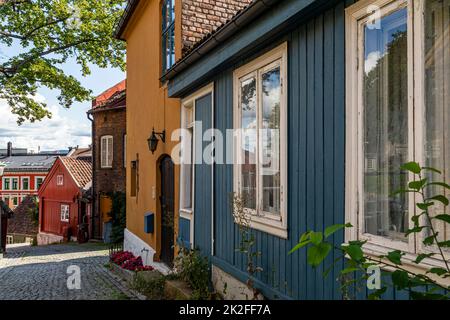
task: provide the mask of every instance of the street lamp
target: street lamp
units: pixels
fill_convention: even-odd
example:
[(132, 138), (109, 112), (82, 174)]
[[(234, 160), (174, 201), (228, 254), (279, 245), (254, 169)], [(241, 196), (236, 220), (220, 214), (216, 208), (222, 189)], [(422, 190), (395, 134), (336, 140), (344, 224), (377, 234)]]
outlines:
[(155, 132), (154, 128), (153, 127), (152, 134), (147, 140), (149, 148), (153, 155), (157, 148), (159, 140), (158, 141), (158, 136), (159, 136), (162, 142), (165, 143), (165, 130), (164, 130), (161, 132)]
[[(0, 254), (3, 255), (3, 236), (2, 232), (3, 208), (0, 208)], [(4, 173), (4, 170), (6, 166), (6, 164), (2, 162), (0, 162), (0, 177), (2, 177)], [(1, 259), (3, 257), (1, 256), (0, 256)]]

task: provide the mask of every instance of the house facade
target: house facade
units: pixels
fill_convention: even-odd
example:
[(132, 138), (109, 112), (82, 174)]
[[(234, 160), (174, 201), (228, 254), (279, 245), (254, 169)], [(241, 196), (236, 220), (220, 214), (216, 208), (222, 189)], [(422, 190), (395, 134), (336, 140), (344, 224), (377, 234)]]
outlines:
[[(244, 211), (250, 215), (250, 226), (255, 238), (255, 250), (261, 253), (255, 263), (264, 270), (254, 276), (255, 287), (266, 297), (274, 299), (341, 299), (340, 283), (336, 280), (343, 264), (337, 263), (327, 278), (323, 276), (324, 266), (331, 265), (339, 253), (335, 252), (321, 267), (314, 269), (307, 264), (306, 251), (287, 254), (297, 243), (300, 235), (309, 230), (322, 230), (333, 224), (350, 222), (356, 227), (332, 236), (336, 245), (353, 240), (366, 240), (365, 251), (382, 253), (401, 248), (409, 253), (403, 264), (405, 268), (415, 268), (414, 257), (426, 251), (420, 238), (405, 237), (414, 211), (414, 197), (391, 196), (392, 192), (404, 186), (408, 177), (400, 168), (401, 164), (413, 160), (425, 165), (442, 169), (447, 181), (449, 173), (445, 118), (450, 114), (448, 90), (450, 86), (449, 2), (437, 0), (349, 0), (265, 1), (255, 0), (222, 27), (194, 45), (162, 78), (168, 85), (168, 96), (181, 99), (181, 126), (193, 133), (195, 143), (184, 144), (182, 154), (194, 156), (194, 165), (181, 165), (180, 177), (194, 176), (180, 181), (180, 202), (192, 206), (186, 210), (181, 206), (179, 212), (180, 237), (211, 259), (213, 284), (220, 293), (226, 288), (228, 298), (244, 298), (252, 293), (241, 290), (248, 279), (246, 259), (239, 251), (242, 239), (230, 202), (230, 194), (244, 198)], [(407, 292), (390, 289), (383, 295), (384, 299), (408, 299)], [(450, 235), (443, 225), (436, 225), (444, 239), (448, 240)], [(370, 290), (354, 290), (356, 298), (365, 298)], [(429, 259), (427, 263), (434, 265), (436, 261)]]
[(92, 122), (92, 142), (93, 175), (92, 186), (94, 199), (93, 204), (93, 212), (91, 224), (91, 233), (95, 239), (102, 239), (106, 242), (109, 242), (111, 231), (110, 215), (112, 200), (111, 195), (118, 192), (125, 193), (126, 187), (126, 81), (124, 80), (99, 95), (92, 103), (92, 109), (88, 111), (88, 115)]
[(144, 0), (129, 2), (124, 15), (117, 27), (116, 37), (127, 41), (127, 146), (126, 150), (127, 166), (127, 227), (125, 231), (125, 249), (143, 258), (145, 264), (153, 264), (161, 267), (162, 271), (168, 271), (167, 266), (171, 266), (176, 252), (176, 243), (180, 233), (178, 222), (179, 198), (179, 168), (173, 156), (177, 149), (179, 139), (173, 139), (180, 127), (180, 100), (168, 98), (167, 82), (159, 80), (174, 64), (191, 45), (222, 24), (243, 6), (245, 2), (224, 0), (218, 1)]
[(89, 230), (88, 225), (91, 220), (91, 199), (92, 175), (92, 164), (91, 159), (84, 158), (64, 157), (58, 157), (49, 173), (48, 177), (42, 186), (39, 190), (39, 233), (37, 239), (39, 245), (43, 245), (53, 243), (59, 243), (63, 241), (85, 241), (91, 236), (85, 232)]
[(38, 153), (29, 153), (27, 149), (15, 149), (10, 141), (4, 151), (0, 150), (0, 162), (5, 165), (4, 171), (1, 177), (0, 196), (3, 201), (9, 205), (11, 209), (15, 209), (24, 199), (30, 196), (37, 196), (39, 188), (43, 183), (49, 171), (56, 159), (61, 153), (52, 152)]

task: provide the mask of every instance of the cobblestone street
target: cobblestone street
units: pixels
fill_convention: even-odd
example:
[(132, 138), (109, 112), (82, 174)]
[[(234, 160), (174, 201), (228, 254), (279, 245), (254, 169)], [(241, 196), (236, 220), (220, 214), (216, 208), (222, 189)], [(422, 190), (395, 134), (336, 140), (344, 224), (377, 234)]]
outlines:
[[(105, 266), (108, 262), (108, 249), (104, 245), (96, 244), (79, 245), (75, 244), (55, 245), (35, 247), (19, 245), (9, 247), (5, 256), (0, 261), (0, 300), (104, 300), (137, 299), (138, 297), (123, 284), (121, 280), (111, 274)], [(67, 286), (67, 280), (70, 275), (67, 272), (69, 266), (79, 266), (81, 275), (81, 289), (69, 290)]]

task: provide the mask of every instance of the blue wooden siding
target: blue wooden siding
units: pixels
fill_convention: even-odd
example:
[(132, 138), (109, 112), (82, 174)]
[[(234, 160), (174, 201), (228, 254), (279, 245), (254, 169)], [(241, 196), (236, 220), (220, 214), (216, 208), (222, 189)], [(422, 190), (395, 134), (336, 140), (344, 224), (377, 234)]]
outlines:
[[(330, 225), (345, 222), (344, 194), (345, 188), (345, 10), (354, 0), (344, 0), (304, 20), (294, 29), (278, 36), (278, 41), (271, 41), (264, 50), (260, 50), (262, 41), (258, 43), (258, 53), (240, 58), (238, 63), (226, 66), (214, 76), (203, 78), (200, 87), (211, 81), (215, 83), (214, 126), (225, 134), (226, 130), (233, 128), (233, 70), (284, 42), (288, 42), (288, 240), (286, 240), (255, 230), (256, 250), (262, 252), (256, 263), (265, 270), (256, 276), (255, 284), (268, 298), (317, 299), (342, 299), (340, 283), (336, 280), (343, 265), (338, 263), (327, 278), (323, 277), (324, 266), (314, 269), (307, 265), (305, 249), (288, 256), (288, 251), (296, 244), (301, 234), (309, 230), (322, 230)], [(246, 264), (243, 254), (237, 251), (241, 240), (238, 228), (234, 223), (231, 210), (230, 200), (233, 189), (233, 166), (229, 164), (216, 164), (214, 168), (214, 187), (211, 188), (211, 171), (208, 165), (196, 165), (195, 184), (195, 243), (205, 255), (209, 255), (211, 242), (211, 196), (214, 191), (214, 255), (211, 262), (243, 282), (247, 281)], [(196, 121), (203, 121), (203, 131), (211, 126), (211, 106), (206, 103), (196, 110)], [(385, 299), (408, 299), (408, 294), (391, 289), (383, 295)], [(351, 295), (359, 299), (365, 299), (369, 293), (363, 286), (360, 290), (353, 289)], [(333, 236), (334, 243), (339, 246), (344, 240), (344, 235), (341, 231)], [(323, 265), (328, 267), (341, 253), (337, 251)]]
[[(256, 276), (265, 293), (273, 297), (290, 297), (296, 299), (339, 299), (341, 295), (336, 279), (337, 270), (324, 280), (322, 267), (315, 270), (306, 264), (306, 251), (301, 251), (289, 256), (288, 252), (297, 242), (300, 235), (308, 230), (321, 230), (328, 225), (344, 222), (345, 134), (345, 77), (344, 70), (345, 62), (344, 3), (340, 3), (306, 22), (290, 33), (279, 39), (280, 43), (287, 40), (289, 49), (288, 62), (288, 81), (289, 85), (288, 110), (288, 239), (284, 240), (266, 233), (255, 231), (258, 251), (262, 253), (258, 263), (265, 271)], [(246, 266), (242, 254), (235, 250), (239, 245), (239, 234), (237, 226), (233, 223), (229, 200), (229, 194), (233, 192), (233, 174), (231, 165), (215, 165), (215, 209), (216, 213), (215, 262), (220, 266), (227, 268), (232, 272), (237, 269), (245, 274)], [(232, 80), (232, 72), (238, 65), (219, 75), (215, 83), (216, 91), (215, 126), (222, 131), (233, 127)], [(343, 243), (343, 233), (335, 235), (335, 243)], [(331, 263), (335, 259), (331, 256), (327, 263)]]
[(190, 224), (192, 222), (188, 219), (183, 218), (179, 217), (178, 237), (177, 242), (182, 245), (186, 248), (190, 248), (191, 241), (190, 236)]
[[(194, 195), (195, 199), (194, 212), (194, 246), (200, 250), (204, 255), (208, 256), (211, 254), (212, 230), (212, 170), (211, 166), (202, 161), (202, 164), (195, 164), (195, 188)], [(196, 132), (196, 138), (198, 134), (201, 138), (207, 130), (212, 128), (212, 97), (211, 93), (196, 100), (195, 107), (195, 120), (202, 123), (202, 128), (201, 132)], [(202, 156), (205, 149), (211, 142), (203, 141), (202, 143), (203, 149), (196, 153), (196, 157)], [(196, 126), (196, 130), (201, 129)]]

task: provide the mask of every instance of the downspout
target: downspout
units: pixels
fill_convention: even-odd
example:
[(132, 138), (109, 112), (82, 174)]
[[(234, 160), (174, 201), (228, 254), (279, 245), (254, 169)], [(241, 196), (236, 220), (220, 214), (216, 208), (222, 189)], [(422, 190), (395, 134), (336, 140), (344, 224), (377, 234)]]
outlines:
[(95, 128), (93, 115), (88, 111), (87, 113), (87, 117), (90, 122), (91, 120), (92, 128), (91, 130), (92, 134), (92, 169), (92, 195), (93, 199), (92, 204), (90, 215), (91, 215), (90, 220), (90, 233), (89, 238), (94, 239), (95, 237), (95, 222), (96, 200), (97, 200), (96, 193), (96, 181), (95, 177), (96, 167), (96, 163), (95, 158), (96, 160), (95, 135)]

